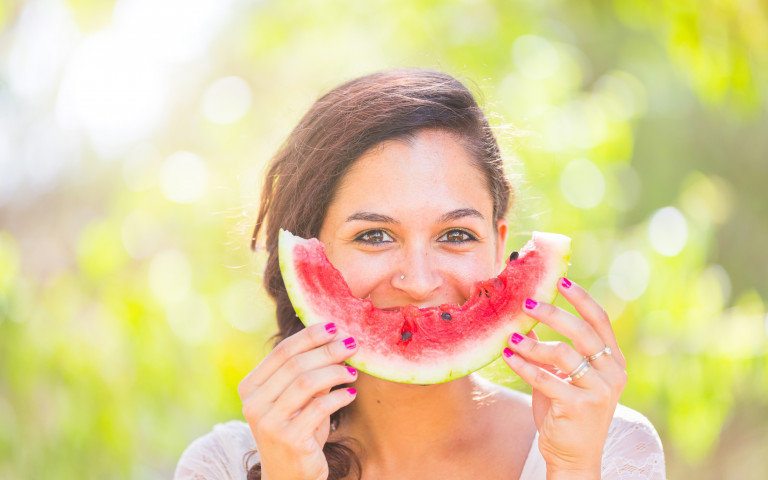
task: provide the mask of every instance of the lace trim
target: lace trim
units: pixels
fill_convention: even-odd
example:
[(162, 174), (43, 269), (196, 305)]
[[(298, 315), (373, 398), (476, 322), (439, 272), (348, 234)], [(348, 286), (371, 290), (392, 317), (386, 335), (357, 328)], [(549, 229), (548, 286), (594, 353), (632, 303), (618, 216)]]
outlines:
[(625, 420), (620, 423), (614, 419), (607, 438), (603, 457), (602, 478), (606, 479), (629, 480), (662, 480), (666, 479), (665, 462), (662, 445), (657, 433), (649, 421), (639, 413), (625, 407), (620, 406), (617, 410), (617, 417)]
[[(246, 423), (239, 421), (231, 421), (224, 424), (217, 424), (212, 431), (194, 441), (183, 453), (177, 465), (174, 480), (246, 480), (247, 472), (244, 466), (244, 457), (249, 451), (257, 449), (250, 430)], [(258, 452), (250, 458), (250, 464), (259, 461)]]
[[(666, 480), (665, 461), (661, 442), (656, 431), (647, 419), (637, 412), (626, 407), (618, 406), (606, 439), (606, 445), (603, 453), (602, 476), (603, 480)], [(245, 455), (256, 447), (248, 425), (241, 421), (231, 421), (224, 424), (219, 424), (209, 433), (197, 439), (185, 450), (180, 459), (174, 476), (174, 480), (246, 480), (247, 474), (243, 461)], [(522, 480), (544, 480), (546, 475), (546, 466), (537, 448), (533, 446), (525, 465)], [(258, 453), (250, 458), (250, 465), (259, 460)]]

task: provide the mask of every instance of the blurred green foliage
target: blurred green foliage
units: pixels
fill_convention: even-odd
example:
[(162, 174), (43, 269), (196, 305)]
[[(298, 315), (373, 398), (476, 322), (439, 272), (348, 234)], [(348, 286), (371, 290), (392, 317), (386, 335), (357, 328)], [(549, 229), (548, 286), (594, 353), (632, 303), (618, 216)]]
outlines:
[[(0, 478), (169, 478), (184, 446), (218, 422), (241, 417), (236, 384), (267, 353), (273, 328), (272, 306), (259, 285), (264, 253), (250, 254), (247, 245), (264, 164), (315, 97), (344, 80), (381, 68), (412, 65), (436, 68), (464, 78), (481, 97), (504, 146), (517, 187), (510, 249), (520, 245), (531, 230), (557, 231), (573, 236), (575, 249), (569, 276), (587, 287), (609, 312), (628, 362), (629, 383), (621, 402), (648, 415), (662, 435), (670, 478), (760, 478), (768, 468), (768, 447), (763, 440), (768, 426), (767, 272), (768, 204), (763, 184), (768, 176), (768, 6), (756, 0), (460, 1), (279, 2), (36, 0), (0, 3), (0, 280)], [(527, 389), (497, 364), (483, 372), (500, 382)]]

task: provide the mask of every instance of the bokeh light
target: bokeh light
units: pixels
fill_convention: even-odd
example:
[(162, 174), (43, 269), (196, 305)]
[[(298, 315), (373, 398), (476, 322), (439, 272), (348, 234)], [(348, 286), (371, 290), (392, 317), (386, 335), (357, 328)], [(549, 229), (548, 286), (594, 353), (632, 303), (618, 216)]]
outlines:
[(656, 251), (661, 254), (667, 256), (673, 256), (678, 254), (684, 247), (688, 238), (688, 227), (684, 216), (676, 207), (665, 207), (655, 212), (651, 218), (648, 227), (648, 232), (651, 244)]
[(181, 252), (177, 250), (167, 250), (155, 254), (150, 264), (149, 271), (149, 285), (150, 289), (157, 299), (164, 303), (170, 303), (181, 300), (189, 293), (192, 281), (191, 275), (192, 275), (190, 263), (186, 256)]
[(166, 306), (166, 318), (172, 330), (177, 336), (190, 345), (199, 345), (203, 343), (208, 339), (211, 332), (212, 324), (212, 316), (210, 307), (208, 301), (202, 296), (194, 292), (190, 292), (189, 294), (174, 301), (169, 302)]
[(642, 186), (639, 177), (635, 169), (631, 165), (620, 163), (611, 166), (609, 172), (605, 175), (613, 180), (607, 183), (606, 188), (606, 195), (605, 199), (607, 204), (620, 211), (627, 211), (633, 208), (639, 202)]
[(130, 38), (134, 50), (170, 64), (180, 64), (194, 60), (205, 53), (218, 30), (231, 13), (231, 0), (165, 0), (158, 2), (151, 0), (118, 0), (115, 4), (112, 23)]
[(731, 293), (732, 289), (730, 277), (725, 269), (720, 265), (709, 265), (701, 274), (698, 280), (697, 289), (699, 304), (706, 310), (713, 312), (717, 312), (726, 307), (731, 299)]
[(123, 167), (123, 177), (126, 185), (129, 189), (139, 192), (148, 190), (156, 184), (158, 179), (160, 165), (162, 161), (161, 154), (154, 146), (149, 143), (140, 143), (127, 152), (124, 158)]
[(640, 251), (632, 250), (620, 254), (612, 261), (609, 272), (609, 283), (611, 288), (616, 295), (625, 300), (629, 301), (638, 299), (647, 289), (650, 278), (650, 266), (645, 256)]
[(560, 177), (560, 188), (565, 199), (571, 204), (577, 207), (584, 209), (595, 207), (602, 201), (605, 193), (605, 181), (602, 172), (595, 164), (584, 158), (578, 158), (569, 162), (564, 169)]
[(34, 103), (41, 103), (57, 89), (57, 80), (66, 61), (71, 49), (78, 39), (78, 28), (71, 11), (62, 2), (37, 0), (26, 3), (19, 16), (16, 33), (13, 38), (7, 60), (7, 79), (8, 85), (14, 94)]
[(127, 215), (122, 225), (122, 242), (125, 249), (129, 255), (135, 259), (141, 259), (146, 258), (154, 254), (159, 248), (164, 237), (164, 231), (158, 220), (151, 213), (141, 210), (134, 210)]
[(251, 106), (252, 96), (250, 88), (247, 82), (240, 77), (232, 76), (221, 78), (208, 87), (203, 98), (202, 111), (205, 117), (211, 121), (218, 124), (230, 124), (238, 121), (247, 114)]
[(516, 39), (513, 45), (513, 57), (515, 65), (520, 72), (528, 78), (538, 80), (548, 78), (556, 73), (560, 63), (557, 49), (546, 39), (536, 35), (522, 35)]
[(109, 157), (119, 154), (135, 142), (145, 138), (160, 125), (166, 112), (165, 104), (168, 87), (162, 71), (162, 66), (134, 46), (133, 38), (115, 29), (107, 29), (90, 35), (80, 43), (67, 66), (58, 96), (57, 119), (64, 129), (83, 129), (88, 133), (94, 147), (103, 155)]
[(272, 302), (267, 299), (261, 283), (250, 280), (241, 280), (228, 288), (222, 295), (220, 301), (220, 308), (233, 327), (244, 332), (253, 332), (263, 329), (269, 330), (270, 322), (274, 322), (275, 318), (271, 308)]
[(172, 153), (164, 162), (160, 171), (160, 183), (163, 193), (169, 200), (179, 203), (191, 203), (197, 201), (205, 194), (208, 184), (208, 170), (202, 159), (194, 153), (183, 151)]

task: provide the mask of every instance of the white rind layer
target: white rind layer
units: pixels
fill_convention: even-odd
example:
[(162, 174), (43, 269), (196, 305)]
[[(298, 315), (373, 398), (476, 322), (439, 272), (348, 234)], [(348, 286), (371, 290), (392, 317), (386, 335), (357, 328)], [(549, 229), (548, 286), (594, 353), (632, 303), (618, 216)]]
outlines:
[[(413, 361), (397, 355), (387, 355), (373, 349), (360, 348), (347, 362), (358, 369), (374, 376), (401, 383), (424, 384), (441, 383), (462, 377), (494, 361), (507, 345), (507, 337), (514, 332), (526, 333), (538, 322), (521, 312), (507, 318), (493, 331), (471, 341), (465, 340), (463, 351), (432, 360), (429, 364), (423, 361)], [(548, 260), (544, 267), (544, 274), (533, 296), (535, 301), (551, 303), (557, 295), (557, 282), (566, 272), (571, 249), (571, 238), (556, 233), (534, 232), (531, 240), (520, 251), (521, 256), (527, 251), (535, 248), (546, 253), (542, 256)], [(295, 291), (303, 285), (298, 279), (296, 270), (290, 262), (294, 246), (306, 240), (281, 229), (279, 239), (279, 262), (285, 284), (288, 288), (289, 297), (297, 314), (306, 326), (334, 321), (339, 325), (343, 323), (337, 319), (325, 317), (324, 312), (316, 311), (304, 300), (310, 296), (306, 291)]]
[(545, 275), (540, 281), (538, 289), (536, 291), (534, 300), (550, 303), (557, 296), (557, 281), (565, 275), (570, 257), (572, 241), (570, 237), (560, 234), (534, 231), (532, 235), (532, 242), (540, 248), (548, 250), (551, 254), (544, 256), (549, 260), (545, 266)]
[(473, 341), (467, 341), (462, 352), (434, 360), (432, 365), (422, 362), (408, 361), (402, 357), (382, 355), (373, 350), (361, 351), (347, 361), (353, 366), (371, 375), (400, 383), (421, 384), (432, 384), (441, 383), (460, 378), (487, 365), (499, 357), (501, 352), (506, 346), (507, 337), (513, 332), (518, 331), (524, 333), (530, 330), (536, 322), (529, 317), (521, 314), (502, 323), (497, 330)]
[(286, 230), (280, 229), (279, 232), (278, 245), (279, 265), (281, 270), (281, 274), (292, 304), (297, 315), (301, 319), (305, 326), (309, 326), (318, 323), (332, 320), (324, 319), (322, 315), (316, 315), (310, 314), (313, 310), (305, 299), (308, 298), (307, 292), (301, 291), (301, 295), (296, 295), (289, 286), (302, 286), (302, 282), (299, 281), (296, 270), (290, 261), (292, 257), (292, 251), (296, 245), (307, 240), (297, 236)]

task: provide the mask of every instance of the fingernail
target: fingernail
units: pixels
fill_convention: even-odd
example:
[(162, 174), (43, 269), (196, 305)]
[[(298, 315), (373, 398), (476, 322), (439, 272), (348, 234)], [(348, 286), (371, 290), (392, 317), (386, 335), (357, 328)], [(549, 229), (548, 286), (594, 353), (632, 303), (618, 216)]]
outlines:
[(353, 349), (356, 347), (356, 343), (354, 339), (351, 337), (348, 338), (343, 341), (343, 342), (347, 349)]
[(569, 288), (572, 286), (572, 282), (566, 278), (564, 277), (563, 277), (561, 282), (563, 287), (565, 288)]
[(335, 323), (330, 322), (332, 323), (327, 323), (325, 326), (326, 331), (330, 334), (334, 334), (337, 332), (337, 328), (335, 324)]
[(524, 337), (518, 333), (514, 333), (511, 337), (511, 339), (512, 343), (517, 344), (518, 344), (522, 341)]
[(350, 374), (351, 374), (356, 377), (357, 371), (354, 367), (348, 366), (346, 367)]
[(347, 388), (347, 392), (351, 395), (356, 395), (357, 391), (355, 388)]
[(539, 303), (529, 298), (525, 300), (525, 308), (531, 310), (536, 308), (538, 304)]
[(512, 357), (514, 354), (512, 350), (508, 348), (505, 348), (503, 351), (503, 355), (508, 358)]

